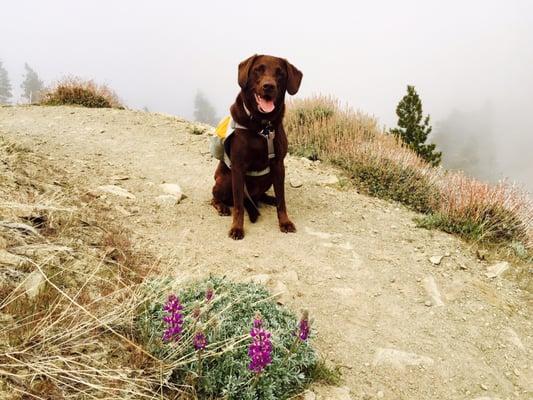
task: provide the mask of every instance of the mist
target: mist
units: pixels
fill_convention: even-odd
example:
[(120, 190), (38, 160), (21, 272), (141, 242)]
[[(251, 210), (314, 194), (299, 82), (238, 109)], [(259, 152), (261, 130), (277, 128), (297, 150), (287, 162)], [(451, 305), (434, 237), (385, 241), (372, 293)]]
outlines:
[(168, 113), (192, 119), (195, 94), (200, 90), (215, 107), (217, 115), (225, 116), (239, 89), (236, 80), (237, 63), (255, 52), (286, 57), (305, 73), (302, 86), (296, 98), (319, 94), (336, 96), (344, 103), (375, 116), (386, 128), (396, 125), (395, 107), (405, 93), (407, 84), (414, 84), (422, 100), (425, 114), (430, 114), (434, 129), (432, 138), (444, 152), (444, 166), (462, 168), (483, 179), (494, 180), (504, 178), (519, 181), (533, 191), (533, 132), (533, 3), (529, 1), (365, 1), (291, 2), (201, 1), (197, 2), (101, 0), (81, 3), (63, 0), (6, 2), (3, 6), (0, 30), (0, 58), (8, 71), (14, 91), (14, 102), (20, 101), (20, 86), (25, 61), (49, 84), (65, 75), (74, 75), (107, 84), (114, 89), (128, 107)]

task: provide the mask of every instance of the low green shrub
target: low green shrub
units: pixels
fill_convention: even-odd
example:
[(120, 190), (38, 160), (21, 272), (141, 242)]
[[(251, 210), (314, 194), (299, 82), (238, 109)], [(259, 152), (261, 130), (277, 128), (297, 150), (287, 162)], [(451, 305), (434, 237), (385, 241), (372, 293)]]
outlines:
[[(309, 343), (298, 338), (298, 318), (292, 313), (276, 303), (267, 290), (261, 286), (250, 283), (235, 283), (223, 278), (210, 278), (178, 292), (178, 298), (183, 307), (182, 311), (184, 318), (182, 333), (177, 341), (168, 343), (162, 340), (165, 327), (163, 320), (165, 313), (162, 302), (144, 305), (137, 322), (141, 338), (148, 350), (159, 359), (172, 363), (173, 367), (168, 381), (175, 385), (182, 385), (184, 391), (201, 398), (252, 399), (286, 399), (301, 391), (312, 379), (318, 357)], [(272, 362), (259, 374), (249, 370), (250, 359), (248, 352), (251, 341), (250, 331), (254, 317), (258, 312), (262, 317), (263, 327), (271, 333), (272, 350)], [(193, 340), (200, 327), (207, 340), (206, 349), (199, 351), (195, 350)], [(210, 302), (206, 298), (206, 289), (212, 284), (214, 294)], [(150, 290), (159, 291), (161, 286), (153, 285)]]

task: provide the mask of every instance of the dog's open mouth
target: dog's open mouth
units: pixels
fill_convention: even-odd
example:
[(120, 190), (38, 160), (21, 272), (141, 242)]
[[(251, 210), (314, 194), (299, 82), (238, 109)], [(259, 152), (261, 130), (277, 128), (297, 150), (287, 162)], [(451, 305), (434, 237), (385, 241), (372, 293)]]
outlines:
[(272, 99), (255, 94), (255, 98), (259, 111), (263, 113), (269, 113), (271, 112), (275, 109), (275, 105), (273, 100)]

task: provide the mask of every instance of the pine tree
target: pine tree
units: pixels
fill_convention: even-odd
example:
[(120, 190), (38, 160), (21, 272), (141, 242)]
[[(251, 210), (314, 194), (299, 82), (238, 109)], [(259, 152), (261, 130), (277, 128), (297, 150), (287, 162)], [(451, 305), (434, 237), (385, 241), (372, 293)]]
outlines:
[(198, 91), (195, 98), (194, 107), (195, 105), (194, 116), (195, 120), (201, 122), (209, 124), (214, 125), (218, 122), (216, 115), (215, 109), (202, 92)]
[(27, 99), (29, 103), (35, 103), (39, 101), (42, 92), (44, 88), (44, 84), (39, 78), (36, 72), (25, 62), (25, 68), (26, 72), (25, 74), (23, 83), (20, 85), (23, 90), (23, 97)]
[(391, 133), (401, 138), (405, 144), (416, 152), (425, 160), (433, 166), (439, 165), (441, 161), (442, 153), (435, 151), (436, 144), (427, 144), (425, 143), (433, 128), (429, 125), (430, 117), (428, 114), (424, 119), (422, 108), (422, 103), (416, 91), (414, 86), (407, 85), (407, 93), (399, 103), (396, 109), (396, 113), (398, 117), (398, 127), (390, 130)]
[(0, 104), (4, 104), (8, 103), (8, 101), (12, 96), (12, 91), (11, 93), (12, 88), (9, 79), (7, 70), (3, 67), (2, 61), (0, 61)]

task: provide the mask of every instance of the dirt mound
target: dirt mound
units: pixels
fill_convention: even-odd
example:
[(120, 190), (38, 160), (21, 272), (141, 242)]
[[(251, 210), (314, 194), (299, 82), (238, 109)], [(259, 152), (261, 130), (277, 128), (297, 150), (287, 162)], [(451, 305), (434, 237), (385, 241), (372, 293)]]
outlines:
[[(132, 196), (104, 193), (115, 208), (121, 211), (121, 222), (131, 230), (134, 236), (171, 265), (166, 272), (184, 281), (213, 274), (224, 275), (237, 280), (254, 280), (267, 284), (289, 308), (309, 308), (318, 331), (317, 346), (323, 357), (342, 368), (345, 388), (314, 387), (317, 398), (453, 399), (498, 398), (530, 398), (533, 392), (531, 296), (505, 277), (512, 269), (496, 274), (487, 272), (494, 262), (479, 261), (465, 243), (448, 234), (418, 229), (413, 221), (415, 214), (398, 205), (360, 195), (347, 182), (338, 171), (320, 163), (293, 157), (287, 159), (287, 201), (289, 214), (299, 230), (296, 234), (283, 234), (278, 231), (275, 209), (264, 207), (256, 225), (245, 221), (246, 238), (240, 243), (226, 237), (231, 219), (218, 216), (209, 204), (215, 162), (208, 153), (208, 134), (192, 135), (194, 124), (169, 116), (122, 110), (93, 110), (64, 107), (0, 107), (0, 134), (53, 158), (53, 162), (68, 171), (68, 180), (88, 191), (112, 184)], [(161, 201), (164, 183), (177, 184), (185, 196), (177, 201)]]

